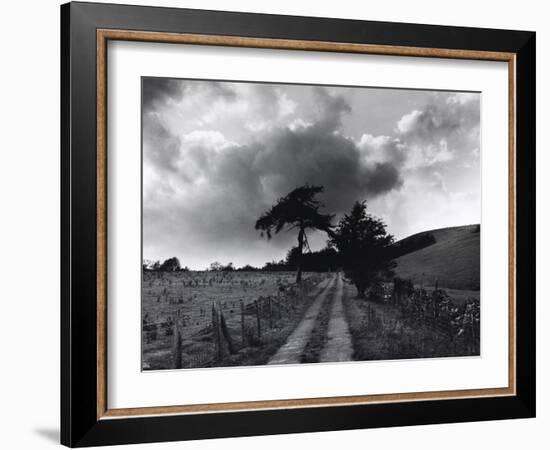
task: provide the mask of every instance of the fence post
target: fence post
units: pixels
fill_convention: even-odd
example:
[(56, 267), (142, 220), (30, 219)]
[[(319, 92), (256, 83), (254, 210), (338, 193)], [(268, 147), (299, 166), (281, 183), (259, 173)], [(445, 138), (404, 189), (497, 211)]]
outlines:
[(222, 349), (220, 331), (220, 326), (218, 312), (217, 308), (215, 303), (213, 301), (212, 308), (212, 328), (214, 336), (215, 347), (216, 357), (218, 361), (222, 359)]
[(258, 300), (255, 300), (254, 302), (256, 311), (257, 323), (258, 340), (259, 339), (261, 339), (261, 323), (260, 312), (260, 308)]
[(371, 322), (371, 309), (370, 304), (367, 304), (367, 323), (370, 328)]
[(220, 311), (220, 325), (222, 333), (224, 338), (227, 343), (229, 352), (230, 354), (234, 354), (235, 352), (234, 346), (224, 317), (223, 312)]
[(178, 320), (177, 316), (173, 326), (174, 330), (173, 335), (174, 336), (173, 341), (173, 348), (172, 352), (173, 366), (174, 369), (182, 369), (181, 348), (181, 340), (179, 331)]
[(246, 342), (245, 323), (245, 314), (244, 303), (242, 299), (240, 300), (241, 320), (241, 328), (242, 346), (244, 347), (246, 346)]
[(273, 310), (272, 299), (270, 295), (268, 298), (269, 320), (269, 323), (270, 329), (273, 329)]

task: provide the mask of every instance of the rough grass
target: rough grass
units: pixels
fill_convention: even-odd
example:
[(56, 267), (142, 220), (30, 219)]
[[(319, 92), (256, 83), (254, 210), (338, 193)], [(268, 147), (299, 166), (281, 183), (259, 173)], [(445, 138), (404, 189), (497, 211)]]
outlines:
[(275, 322), (273, 329), (269, 329), (262, 333), (261, 339), (256, 339), (250, 345), (244, 346), (240, 345), (240, 350), (234, 355), (226, 355), (222, 360), (205, 366), (206, 367), (250, 366), (261, 365), (265, 365), (269, 360), (279, 349), (285, 343), (287, 339), (302, 319), (315, 297), (309, 294), (304, 301), (299, 306), (300, 311), (291, 318), (283, 318)]
[(390, 304), (374, 302), (355, 298), (355, 289), (347, 284), (344, 289), (344, 307), (354, 347), (354, 361), (405, 359), (438, 357), (461, 356), (460, 351), (446, 336), (439, 332), (423, 326), (419, 327), (413, 327), (409, 326), (399, 310)]
[(398, 277), (411, 280), (414, 284), (434, 285), (437, 281), (440, 287), (463, 290), (479, 290), (480, 284), (480, 233), (477, 225), (465, 226), (426, 231), (435, 237), (436, 243), (414, 252), (407, 254), (396, 259), (397, 265), (395, 273)]
[[(460, 305), (464, 304), (468, 300), (473, 299), (480, 300), (480, 290), (470, 290), (452, 289), (445, 287), (445, 291), (456, 305)], [(429, 286), (423, 285), (424, 290), (430, 293), (435, 289), (435, 286)], [(419, 283), (414, 287), (419, 289)]]
[[(144, 326), (143, 337), (143, 370), (159, 370), (172, 368), (173, 326), (166, 325), (169, 320), (176, 318), (178, 312), (181, 319), (182, 363), (184, 368), (224, 366), (257, 365), (265, 364), (284, 342), (302, 318), (315, 296), (310, 292), (302, 299), (292, 300), (284, 295), (279, 295), (281, 286), (289, 289), (294, 283), (294, 273), (239, 272), (226, 274), (200, 272), (147, 274), (143, 284), (144, 292), (142, 307), (144, 323), (157, 322), (157, 328), (150, 332), (150, 325)], [(262, 296), (271, 296), (279, 302), (287, 304), (287, 310), (274, 314), (273, 326), (262, 316), (262, 336), (258, 340), (255, 314), (246, 314), (247, 339), (243, 346), (241, 327), (240, 299), (247, 305)], [(215, 361), (215, 346), (213, 338), (211, 309), (214, 301), (223, 312), (236, 352), (231, 355), (226, 353), (221, 361)], [(320, 282), (325, 275), (308, 273), (303, 277)]]
[(328, 340), (328, 329), (332, 307), (335, 297), (336, 285), (334, 285), (325, 298), (321, 309), (316, 319), (310, 338), (305, 347), (301, 356), (301, 363), (314, 363), (319, 362), (320, 355)]

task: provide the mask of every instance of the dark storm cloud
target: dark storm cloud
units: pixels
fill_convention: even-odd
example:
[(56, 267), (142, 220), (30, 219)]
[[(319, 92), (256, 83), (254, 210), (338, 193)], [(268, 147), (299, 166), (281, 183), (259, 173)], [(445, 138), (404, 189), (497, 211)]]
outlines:
[[(163, 195), (146, 195), (144, 202), (144, 243), (159, 240), (159, 236), (170, 236), (170, 245), (186, 237), (211, 252), (214, 259), (224, 259), (224, 255), (242, 254), (245, 248), (250, 252), (256, 245), (264, 253), (266, 245), (274, 253), (284, 252), (294, 244), (295, 236), (290, 233), (282, 233), (269, 243), (263, 241), (254, 228), (256, 218), (279, 198), (295, 188), (307, 183), (324, 186), (325, 190), (321, 198), (329, 212), (339, 214), (346, 212), (355, 200), (375, 197), (400, 187), (401, 183), (400, 172), (401, 156), (394, 150), (395, 161), (370, 162), (357, 143), (339, 132), (342, 116), (352, 111), (343, 97), (332, 94), (321, 88), (315, 88), (312, 94), (314, 105), (314, 123), (294, 126), (277, 126), (258, 133), (246, 145), (230, 144), (219, 146), (217, 133), (192, 133), (184, 138), (171, 135), (160, 122), (156, 113), (145, 114), (144, 132), (144, 158), (157, 177), (152, 191)], [(272, 106), (277, 103), (276, 91), (264, 87), (252, 91), (257, 94), (255, 100)], [(174, 180), (177, 187), (172, 190), (168, 180)], [(185, 253), (187, 243), (182, 244), (180, 252)], [(264, 262), (272, 258), (266, 254)], [(169, 247), (163, 252), (170, 252)]]
[[(400, 186), (399, 166), (403, 157), (394, 150), (395, 160), (369, 163), (356, 142), (338, 132), (343, 115), (352, 111), (343, 97), (331, 94), (323, 88), (314, 88), (315, 111), (316, 123), (292, 127), (278, 127), (257, 135), (249, 145), (231, 145), (220, 151), (213, 151), (207, 139), (197, 143), (183, 142), (175, 136), (170, 136), (154, 114), (146, 121), (145, 134), (150, 145), (145, 156), (161, 170), (174, 170), (177, 161), (194, 168), (193, 179), (189, 179), (189, 174), (182, 170), (182, 180), (191, 183), (198, 178), (208, 178), (210, 190), (220, 188), (246, 194), (235, 198), (234, 202), (245, 202), (250, 206), (251, 196), (262, 206), (269, 204), (293, 189), (306, 183), (325, 186), (324, 201), (330, 210), (337, 213), (343, 212), (355, 201), (385, 193)], [(272, 104), (276, 101), (273, 89), (262, 89), (254, 91), (262, 96), (262, 101)], [(251, 224), (255, 219), (255, 210), (249, 220)], [(211, 205), (215, 211), (220, 209), (215, 205)], [(224, 202), (223, 196), (218, 201)]]
[(324, 118), (317, 124), (292, 130), (287, 128), (275, 131), (264, 143), (259, 143), (251, 175), (263, 178), (269, 187), (273, 197), (278, 197), (305, 183), (325, 186), (324, 198), (328, 208), (335, 212), (341, 212), (349, 207), (353, 201), (375, 196), (400, 186), (399, 167), (392, 162), (368, 164), (357, 144), (352, 140), (332, 131), (325, 126), (328, 119), (331, 123), (336, 119), (335, 115), (328, 118)]
[[(475, 109), (444, 97), (420, 111), (406, 112), (397, 124), (395, 137), (357, 133), (354, 139), (343, 132), (345, 119), (354, 112), (345, 90), (334, 88), (238, 83), (225, 83), (159, 79), (148, 79), (144, 83), (143, 139), (144, 173), (143, 232), (144, 253), (147, 257), (158, 258), (176, 255), (191, 267), (202, 268), (212, 261), (258, 264), (281, 257), (296, 242), (294, 233), (282, 233), (269, 242), (261, 238), (254, 228), (256, 219), (279, 198), (298, 186), (309, 184), (322, 185), (325, 189), (321, 197), (327, 212), (342, 215), (357, 200), (375, 201), (394, 192), (402, 192), (411, 145), (432, 146), (442, 139), (468, 134), (475, 125)], [(316, 239), (322, 244), (326, 236), (319, 234)]]
[(402, 186), (403, 183), (398, 166), (385, 162), (387, 163), (377, 163), (367, 179), (365, 187), (365, 192), (374, 194), (376, 195), (381, 194)]

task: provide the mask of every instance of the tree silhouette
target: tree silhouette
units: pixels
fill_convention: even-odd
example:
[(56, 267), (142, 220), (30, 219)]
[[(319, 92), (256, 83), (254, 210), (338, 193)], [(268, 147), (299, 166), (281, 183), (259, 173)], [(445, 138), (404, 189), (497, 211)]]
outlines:
[(391, 249), (393, 242), (393, 236), (386, 233), (386, 226), (383, 221), (367, 213), (365, 202), (356, 202), (349, 213), (342, 218), (331, 238), (330, 243), (338, 249), (345, 274), (357, 288), (357, 296), (365, 299), (365, 292), (368, 287), (379, 279), (381, 275), (389, 276), (395, 264), (392, 260)]
[(278, 234), (281, 230), (289, 231), (297, 228), (298, 233), (296, 283), (300, 283), (302, 276), (302, 265), (301, 261), (304, 247), (307, 243), (306, 229), (315, 229), (323, 231), (331, 235), (332, 223), (333, 215), (320, 213), (319, 211), (324, 205), (316, 199), (316, 195), (323, 192), (323, 186), (315, 186), (305, 185), (295, 189), (284, 197), (280, 198), (270, 209), (262, 214), (255, 224), (255, 229), (261, 231), (262, 235), (266, 235), (269, 240), (272, 236), (272, 233)]
[(221, 271), (223, 267), (223, 266), (220, 262), (216, 261), (214, 262), (212, 262), (207, 270), (214, 271)]
[(181, 269), (180, 261), (177, 257), (173, 257), (166, 260), (160, 265), (158, 270), (163, 271), (169, 272), (178, 271)]

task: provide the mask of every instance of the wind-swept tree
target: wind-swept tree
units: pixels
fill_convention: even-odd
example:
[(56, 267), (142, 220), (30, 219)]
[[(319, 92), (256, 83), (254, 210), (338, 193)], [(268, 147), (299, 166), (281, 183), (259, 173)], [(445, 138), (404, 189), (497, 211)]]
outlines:
[(365, 290), (383, 276), (390, 276), (391, 270), (396, 264), (392, 261), (391, 246), (393, 242), (393, 236), (387, 233), (386, 226), (383, 221), (367, 213), (366, 202), (356, 202), (349, 213), (341, 219), (329, 242), (338, 249), (345, 274), (357, 288), (357, 296), (365, 299)]
[(269, 240), (274, 232), (276, 234), (282, 230), (289, 231), (294, 229), (298, 229), (297, 243), (297, 256), (296, 283), (300, 283), (302, 276), (302, 258), (304, 246), (307, 245), (307, 239), (306, 230), (313, 229), (324, 231), (330, 236), (332, 232), (332, 226), (331, 222), (334, 216), (330, 214), (324, 214), (319, 211), (325, 205), (315, 198), (318, 194), (322, 193), (324, 188), (321, 186), (315, 186), (305, 185), (295, 189), (284, 197), (280, 198), (269, 210), (263, 213), (257, 221), (255, 225), (256, 230), (261, 230), (262, 236), (265, 234)]

